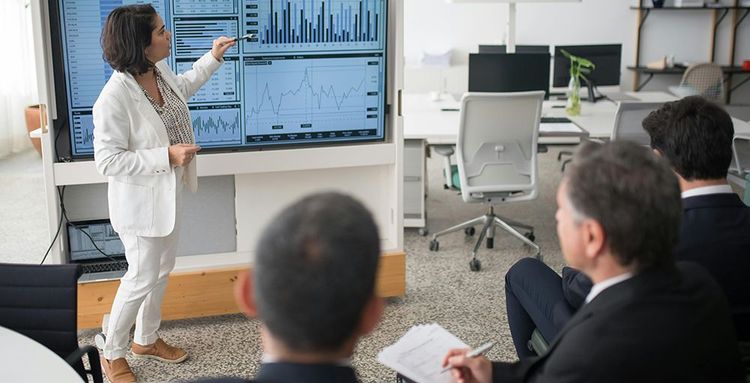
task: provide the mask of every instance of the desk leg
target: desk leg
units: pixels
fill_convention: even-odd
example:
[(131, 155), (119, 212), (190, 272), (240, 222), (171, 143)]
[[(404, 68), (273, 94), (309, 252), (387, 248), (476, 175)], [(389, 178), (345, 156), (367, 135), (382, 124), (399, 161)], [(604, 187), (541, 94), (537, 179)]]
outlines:
[(420, 228), (420, 235), (426, 225), (425, 207), (426, 187), (426, 167), (425, 152), (426, 144), (425, 140), (419, 139), (408, 139), (404, 141), (404, 183), (403, 187), (404, 195), (404, 227), (415, 227)]

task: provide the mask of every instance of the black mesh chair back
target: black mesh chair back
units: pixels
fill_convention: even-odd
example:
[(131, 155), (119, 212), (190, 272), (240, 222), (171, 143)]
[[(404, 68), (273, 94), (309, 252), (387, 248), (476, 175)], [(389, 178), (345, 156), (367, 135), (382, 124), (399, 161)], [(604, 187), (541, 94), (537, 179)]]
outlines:
[[(81, 273), (79, 265), (44, 265), (0, 263), (0, 325), (22, 334), (45, 346), (67, 361), (81, 376), (83, 380), (87, 381), (86, 373), (91, 373), (95, 382), (102, 382), (102, 377), (97, 349), (91, 346), (79, 348), (77, 330), (77, 281)], [(83, 354), (88, 354), (91, 370), (85, 371), (81, 358)]]

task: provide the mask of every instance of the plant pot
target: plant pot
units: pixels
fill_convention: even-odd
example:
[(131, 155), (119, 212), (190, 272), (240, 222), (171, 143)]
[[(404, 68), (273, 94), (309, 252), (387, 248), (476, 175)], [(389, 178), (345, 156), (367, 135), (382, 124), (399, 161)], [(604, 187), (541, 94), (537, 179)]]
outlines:
[[(43, 126), (47, 126), (47, 121), (46, 108), (41, 104), (28, 106), (25, 110), (25, 116), (26, 126), (29, 133)], [(41, 155), (41, 138), (32, 138), (30, 137), (32, 144), (38, 153)]]

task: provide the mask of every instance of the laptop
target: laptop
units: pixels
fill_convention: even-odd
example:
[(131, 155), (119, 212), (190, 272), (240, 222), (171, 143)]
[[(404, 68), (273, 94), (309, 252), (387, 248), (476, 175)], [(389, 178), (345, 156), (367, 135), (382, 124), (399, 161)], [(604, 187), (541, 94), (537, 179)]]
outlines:
[(81, 264), (82, 274), (78, 282), (88, 282), (119, 279), (127, 272), (127, 264), (124, 246), (108, 219), (102, 220), (90, 220), (69, 222), (67, 228), (69, 263)]

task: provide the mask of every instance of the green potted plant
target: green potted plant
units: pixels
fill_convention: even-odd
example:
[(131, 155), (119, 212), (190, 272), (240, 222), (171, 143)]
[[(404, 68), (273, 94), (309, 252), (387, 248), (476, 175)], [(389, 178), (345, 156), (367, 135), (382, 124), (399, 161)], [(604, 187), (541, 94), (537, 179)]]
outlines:
[(570, 81), (568, 87), (568, 94), (566, 110), (568, 115), (575, 116), (580, 114), (580, 88), (581, 78), (588, 81), (586, 74), (589, 74), (596, 67), (593, 63), (587, 59), (581, 57), (575, 56), (564, 50), (561, 50), (562, 54), (570, 60)]

